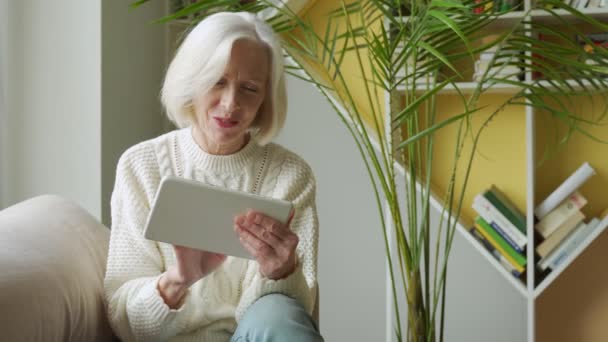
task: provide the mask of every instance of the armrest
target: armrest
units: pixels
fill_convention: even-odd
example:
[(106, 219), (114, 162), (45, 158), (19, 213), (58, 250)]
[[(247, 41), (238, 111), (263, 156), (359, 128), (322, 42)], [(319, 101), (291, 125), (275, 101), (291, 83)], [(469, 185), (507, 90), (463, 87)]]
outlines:
[(57, 196), (45, 195), (19, 203), (0, 212), (0, 307), (0, 320), (3, 324), (3, 339), (7, 340), (84, 341), (105, 341), (114, 339), (106, 317), (103, 295), (103, 283), (109, 238), (109, 230), (83, 209), (74, 203)]

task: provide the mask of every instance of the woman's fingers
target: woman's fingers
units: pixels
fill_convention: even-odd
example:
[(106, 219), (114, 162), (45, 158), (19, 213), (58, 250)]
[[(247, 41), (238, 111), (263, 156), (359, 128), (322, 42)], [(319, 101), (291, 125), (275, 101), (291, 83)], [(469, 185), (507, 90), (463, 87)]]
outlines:
[(256, 224), (262, 227), (267, 231), (271, 233), (281, 240), (288, 238), (293, 232), (289, 229), (288, 225), (285, 225), (278, 221), (272, 218), (261, 213), (249, 210), (251, 211), (247, 211), (246, 217), (248, 221)]
[(247, 219), (243, 219), (245, 220), (238, 222), (239, 225), (246, 229), (257, 237), (273, 247), (274, 249), (279, 248), (283, 241), (280, 238), (269, 231), (262, 226), (254, 222)]
[[(283, 224), (270, 217), (255, 211), (249, 210), (246, 214), (237, 216), (234, 221), (235, 229), (241, 238), (245, 240), (251, 248), (257, 251), (255, 255), (272, 253), (283, 256), (288, 255), (295, 250), (299, 242), (298, 236), (289, 229), (288, 225)], [(266, 251), (267, 246), (271, 248), (271, 251)], [(246, 233), (242, 232), (238, 231), (243, 229)], [(293, 211), (290, 218), (290, 220), (293, 216)]]
[(253, 256), (258, 257), (266, 257), (272, 253), (273, 253), (273, 247), (260, 238), (259, 238), (248, 229), (248, 228), (236, 223), (235, 228), (239, 236), (240, 240), (244, 246)]

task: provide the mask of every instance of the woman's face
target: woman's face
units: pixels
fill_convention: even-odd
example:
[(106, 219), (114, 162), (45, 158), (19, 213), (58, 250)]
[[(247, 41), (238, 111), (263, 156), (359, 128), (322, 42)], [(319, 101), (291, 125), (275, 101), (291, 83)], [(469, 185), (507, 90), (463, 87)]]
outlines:
[(259, 109), (266, 95), (270, 60), (267, 48), (257, 42), (242, 39), (236, 41), (233, 45), (230, 58), (222, 77), (207, 93), (201, 94), (194, 99), (193, 104), (195, 113), (194, 132), (195, 139), (207, 151), (216, 154), (228, 154), (236, 152), (244, 145), (247, 131), (255, 119)]

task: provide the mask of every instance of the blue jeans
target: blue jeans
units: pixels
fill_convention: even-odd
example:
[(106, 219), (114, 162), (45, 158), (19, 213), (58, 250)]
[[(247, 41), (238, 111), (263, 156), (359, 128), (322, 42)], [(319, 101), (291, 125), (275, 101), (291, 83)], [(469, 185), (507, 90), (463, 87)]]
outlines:
[(301, 342), (320, 342), (324, 341), (311, 317), (297, 301), (287, 296), (280, 294), (270, 294), (260, 298), (249, 307), (240, 321), (234, 334), (231, 339), (231, 342), (271, 342), (278, 341)]

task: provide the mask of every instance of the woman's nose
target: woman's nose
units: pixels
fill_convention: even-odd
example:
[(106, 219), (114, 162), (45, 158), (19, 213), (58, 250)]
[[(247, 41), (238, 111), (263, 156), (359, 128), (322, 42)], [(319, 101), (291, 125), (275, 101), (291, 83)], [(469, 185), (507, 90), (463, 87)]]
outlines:
[(239, 106), (238, 93), (235, 87), (226, 87), (223, 92), (222, 95), (221, 102), (222, 106), (228, 113), (232, 113), (240, 108)]

